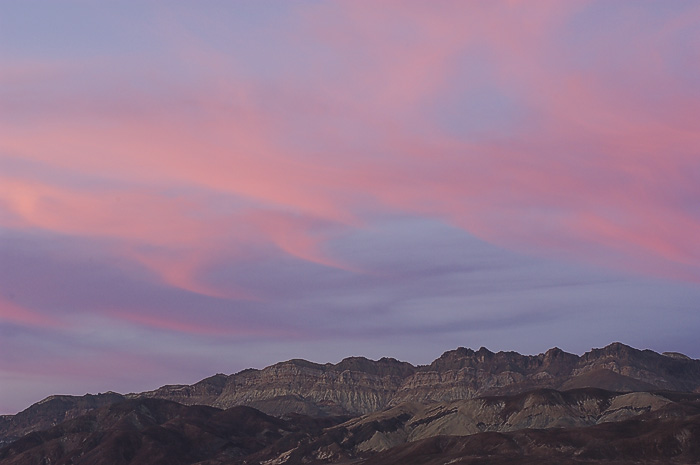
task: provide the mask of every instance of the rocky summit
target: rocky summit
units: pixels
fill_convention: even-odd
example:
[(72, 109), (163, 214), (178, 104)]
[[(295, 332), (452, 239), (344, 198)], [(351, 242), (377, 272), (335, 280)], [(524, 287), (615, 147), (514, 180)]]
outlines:
[(555, 348), (538, 355), (459, 348), (445, 353), (429, 365), (417, 366), (386, 357), (376, 361), (360, 357), (348, 358), (336, 364), (319, 364), (297, 359), (230, 375), (218, 374), (192, 385), (170, 385), (144, 393), (52, 396), (15, 415), (0, 416), (0, 464), (203, 464), (390, 463), (592, 463), (698, 463), (700, 459), (700, 362), (678, 353), (657, 353), (616, 343), (578, 356)]
[(337, 364), (317, 364), (302, 360), (290, 360), (259, 370), (248, 370), (232, 375), (217, 375), (190, 386), (165, 386), (154, 391), (128, 395), (129, 398), (151, 397), (171, 400), (188, 405), (198, 404), (224, 408), (240, 405), (251, 406), (272, 415), (298, 413), (316, 416), (325, 415), (362, 415), (406, 402), (446, 402), (488, 395), (511, 394), (538, 388), (567, 389), (590, 387), (619, 391), (638, 391), (663, 390), (692, 392), (700, 389), (700, 361), (681, 357), (664, 355), (648, 350), (637, 350), (618, 342), (601, 349), (596, 349), (579, 356), (554, 348), (543, 354), (533, 356), (510, 352), (495, 353), (483, 348), (476, 351), (464, 348), (448, 351), (429, 365), (416, 367), (408, 363), (386, 358), (374, 361), (358, 357), (348, 358)]

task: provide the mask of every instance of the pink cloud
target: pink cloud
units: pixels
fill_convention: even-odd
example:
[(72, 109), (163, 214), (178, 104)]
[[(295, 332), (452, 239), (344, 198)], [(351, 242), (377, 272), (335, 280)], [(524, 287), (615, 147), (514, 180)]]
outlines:
[(331, 236), (327, 231), (323, 233), (323, 228), (328, 230), (332, 223), (327, 220), (259, 210), (249, 212), (241, 220), (254, 226), (281, 250), (292, 256), (302, 260), (334, 268), (357, 272), (361, 271), (350, 265), (330, 256), (323, 249), (323, 245)]
[(10, 300), (0, 296), (0, 321), (12, 323), (27, 326), (58, 329), (65, 328), (66, 324), (54, 318), (29, 309), (15, 303)]
[[(238, 286), (234, 283), (228, 283), (225, 288), (214, 286), (201, 279), (201, 275), (210, 262), (220, 259), (220, 255), (225, 251), (219, 250), (217, 255), (213, 247), (208, 247), (205, 243), (195, 249), (161, 249), (153, 250), (130, 247), (125, 247), (120, 250), (123, 256), (136, 262), (157, 274), (162, 282), (173, 287), (209, 297), (238, 300), (256, 300), (260, 298), (249, 291)], [(229, 251), (227, 255), (230, 260), (235, 261), (238, 257)]]
[[(600, 247), (594, 261), (610, 266), (698, 281), (697, 246), (698, 218), (663, 193), (695, 182), (683, 168), (695, 165), (699, 144), (697, 95), (667, 89), (681, 83), (662, 58), (670, 40), (689, 26), (680, 17), (660, 26), (660, 33), (632, 30), (630, 40), (645, 39), (624, 63), (610, 65), (619, 52), (615, 44), (606, 51), (608, 37), (591, 37), (589, 47), (600, 52), (596, 68), (581, 69), (574, 58), (562, 60), (563, 54), (578, 52), (557, 39), (588, 3), (443, 4), (444, 9), (413, 2), (400, 8), (387, 4), (355, 2), (320, 7), (319, 16), (310, 14), (305, 25), (333, 51), (349, 61), (338, 69), (311, 74), (307, 89), (297, 76), (280, 76), (278, 82), (258, 84), (232, 72), (225, 54), (197, 41), (187, 55), (214, 64), (217, 71), (231, 76), (203, 76), (205, 86), (213, 82), (213, 91), (182, 89), (167, 98), (148, 97), (136, 91), (97, 105), (90, 96), (53, 94), (46, 96), (67, 103), (75, 97), (76, 108), (38, 112), (27, 122), (2, 120), (0, 150), (48, 165), (74, 170), (86, 176), (105, 174), (124, 183), (156, 186), (153, 191), (125, 189), (108, 192), (81, 192), (48, 184), (5, 178), (1, 194), (20, 224), (70, 234), (111, 237), (125, 241), (130, 258), (157, 272), (166, 283), (207, 295), (252, 298), (242, 290), (227, 294), (196, 277), (228, 239), (231, 257), (268, 241), (295, 258), (348, 270), (359, 271), (324, 252), (324, 225), (334, 224), (337, 229), (363, 227), (363, 210), (396, 211), (446, 219), (489, 241), (535, 254), (547, 248), (575, 260), (591, 261), (591, 245)], [(489, 66), (485, 76), (464, 76), (462, 86), (478, 88), (485, 80), (515, 95), (528, 119), (512, 132), (483, 141), (467, 140), (446, 133), (424, 110), (461, 75), (456, 63), (481, 56)], [(201, 216), (207, 205), (189, 198), (164, 195), (160, 189), (175, 186), (234, 196), (246, 205), (234, 212)], [(364, 146), (345, 133), (350, 120), (359, 138), (371, 134)], [(168, 248), (167, 254), (140, 251), (143, 244)], [(306, 136), (302, 143), (287, 145), (295, 130)], [(343, 10), (329, 23), (325, 11)], [(626, 258), (604, 259), (611, 249)], [(297, 116), (309, 119), (301, 125), (294, 124)]]

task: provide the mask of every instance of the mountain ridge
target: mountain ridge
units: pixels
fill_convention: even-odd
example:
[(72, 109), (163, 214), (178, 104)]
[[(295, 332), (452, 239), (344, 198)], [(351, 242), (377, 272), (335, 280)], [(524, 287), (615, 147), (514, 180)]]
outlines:
[(75, 396), (50, 396), (15, 415), (0, 418), (0, 441), (6, 442), (38, 429), (44, 429), (118, 400), (146, 398), (159, 398), (187, 405), (204, 405), (225, 409), (240, 405), (253, 407), (275, 417), (295, 413), (314, 417), (368, 414), (409, 402), (449, 402), (486, 396), (507, 395), (540, 388), (563, 390), (590, 387), (622, 392), (664, 390), (671, 391), (700, 392), (700, 361), (680, 354), (665, 355), (649, 350), (639, 350), (620, 343), (613, 343), (605, 347), (589, 351), (580, 356), (568, 353), (556, 347), (537, 355), (523, 355), (512, 351), (495, 353), (483, 347), (476, 351), (463, 347), (447, 351), (428, 365), (417, 366), (387, 357), (375, 361), (362, 357), (348, 357), (335, 364), (329, 363), (321, 364), (295, 358), (261, 369), (248, 369), (229, 375), (219, 373), (191, 385), (166, 385), (151, 391), (123, 395), (111, 392), (97, 395)]

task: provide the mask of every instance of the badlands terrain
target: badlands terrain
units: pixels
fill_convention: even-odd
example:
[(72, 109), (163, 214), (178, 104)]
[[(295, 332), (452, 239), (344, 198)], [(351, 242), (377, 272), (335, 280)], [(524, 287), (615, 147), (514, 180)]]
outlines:
[(675, 353), (661, 354), (616, 343), (578, 356), (555, 348), (537, 356), (459, 348), (445, 353), (429, 365), (417, 366), (387, 358), (374, 361), (358, 357), (347, 358), (336, 364), (318, 364), (302, 360), (290, 360), (259, 370), (250, 369), (231, 375), (218, 374), (192, 385), (167, 385), (153, 391), (128, 394), (107, 393), (81, 396), (51, 396), (14, 415), (0, 417), (0, 464), (260, 464), (271, 465), (313, 463), (402, 464), (556, 464), (700, 463), (700, 361)]

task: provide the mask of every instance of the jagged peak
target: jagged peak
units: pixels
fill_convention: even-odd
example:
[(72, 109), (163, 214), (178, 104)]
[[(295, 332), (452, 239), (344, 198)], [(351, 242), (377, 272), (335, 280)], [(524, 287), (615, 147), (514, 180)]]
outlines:
[(288, 365), (293, 365), (299, 367), (306, 368), (310, 368), (314, 369), (323, 370), (327, 367), (328, 364), (324, 365), (302, 359), (294, 358), (296, 359), (291, 359), (286, 361), (277, 363), (268, 367), (262, 370), (266, 370), (270, 368), (276, 368)]
[(365, 363), (368, 362), (373, 363), (377, 362), (375, 361), (363, 356), (350, 356), (341, 360), (341, 361), (334, 365), (335, 366), (345, 363)]
[(547, 350), (544, 354), (545, 356), (549, 355), (550, 356), (555, 356), (561, 354), (559, 353), (564, 353), (564, 351), (558, 347), (555, 346)]
[(574, 358), (578, 359), (579, 357), (578, 355), (564, 351), (558, 347), (554, 347), (549, 349), (543, 354), (542, 354), (545, 360), (549, 360), (564, 357), (573, 359)]
[(261, 370), (254, 368), (247, 368), (235, 373), (233, 376), (236, 376), (250, 374), (252, 373), (261, 371)]
[(35, 403), (35, 405), (39, 405), (47, 403), (56, 400), (65, 400), (73, 396), (63, 395), (51, 395)]
[(663, 352), (662, 355), (672, 358), (676, 359), (687, 360), (692, 360), (692, 358), (684, 354), (677, 352)]
[(109, 396), (117, 395), (121, 395), (120, 393), (110, 390), (103, 393), (98, 393), (98, 395), (111, 395)]
[(460, 346), (455, 349), (449, 350), (444, 352), (437, 360), (452, 358), (459, 357), (469, 356), (473, 356), (475, 352), (471, 348), (467, 348)]
[(218, 373), (214, 375), (204, 379), (196, 383), (196, 385), (205, 385), (203, 384), (221, 386), (225, 385), (229, 378), (229, 376), (222, 373)]
[(649, 349), (640, 350), (619, 342), (615, 342), (601, 349), (594, 349), (584, 354), (581, 358), (582, 362), (587, 364), (594, 363), (599, 359), (606, 358), (615, 360), (617, 364), (626, 365), (630, 365), (653, 371), (658, 369), (663, 366), (674, 366), (673, 370), (677, 370), (682, 366), (694, 367), (693, 371), (700, 372), (700, 366), (699, 361), (683, 355), (677, 356), (670, 356), (658, 353)]
[(595, 359), (603, 356), (622, 357), (620, 356), (631, 357), (638, 357), (644, 354), (652, 356), (661, 357), (662, 355), (652, 350), (648, 349), (640, 350), (620, 342), (614, 342), (602, 348), (595, 348), (583, 354), (582, 359), (586, 360)]
[(611, 351), (639, 351), (639, 350), (620, 342), (613, 342), (603, 348), (604, 350)]
[(477, 354), (494, 355), (495, 353), (486, 348), (487, 347), (482, 346), (476, 352)]
[(401, 361), (395, 358), (389, 357), (383, 357), (377, 360), (373, 360), (363, 356), (351, 356), (343, 359), (338, 363), (332, 366), (336, 366), (347, 363), (367, 363), (387, 365), (412, 365), (408, 362)]

